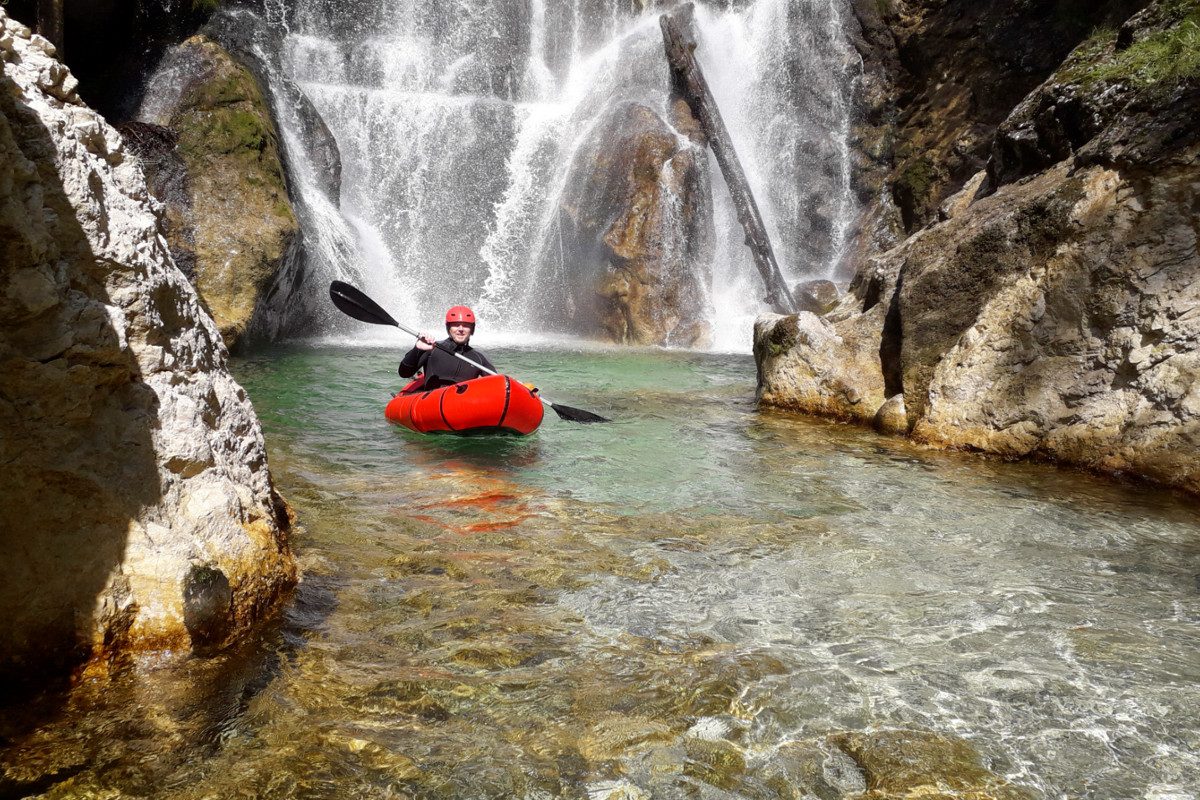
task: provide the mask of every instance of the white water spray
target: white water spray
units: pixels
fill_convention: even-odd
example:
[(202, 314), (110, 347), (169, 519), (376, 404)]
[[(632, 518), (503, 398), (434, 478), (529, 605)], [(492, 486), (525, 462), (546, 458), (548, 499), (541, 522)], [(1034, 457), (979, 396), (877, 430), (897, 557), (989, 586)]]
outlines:
[[(343, 161), (342, 213), (359, 221), (357, 228), (371, 230), (370, 262), (359, 266), (379, 286), (403, 287), (389, 296), (413, 318), (435, 325), (442, 308), (458, 302), (476, 304), (489, 331), (539, 332), (545, 321), (538, 293), (570, 267), (561, 252), (560, 208), (574, 155), (605, 113), (619, 102), (636, 101), (667, 118), (668, 73), (656, 14), (619, 0), (531, 0), (519, 7), (490, 0), (463, 0), (455, 11), (415, 0), (356, 0), (335, 4), (320, 0), (298, 0), (284, 32), (287, 68), (324, 117), (338, 141)], [(697, 10), (699, 55), (751, 183), (785, 275), (790, 281), (831, 275), (842, 255), (853, 208), (849, 185), (850, 49), (841, 31), (841, 0), (759, 0), (737, 11), (700, 5)], [(761, 283), (714, 162), (713, 197), (717, 239), (708, 311), (716, 350), (749, 350), (752, 317), (766, 308)]]

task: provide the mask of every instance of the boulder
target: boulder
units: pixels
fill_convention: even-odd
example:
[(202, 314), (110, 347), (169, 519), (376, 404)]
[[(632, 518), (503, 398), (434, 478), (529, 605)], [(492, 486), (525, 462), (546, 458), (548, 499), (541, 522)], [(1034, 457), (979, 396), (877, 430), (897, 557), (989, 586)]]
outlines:
[(840, 296), (837, 286), (830, 280), (810, 280), (799, 283), (792, 289), (793, 297), (801, 307), (800, 309), (819, 315), (827, 313), (837, 306)]
[(568, 287), (562, 303), (570, 327), (586, 335), (602, 335), (615, 341), (636, 344), (700, 345), (708, 338), (708, 287), (711, 282), (712, 223), (706, 152), (678, 136), (652, 109), (629, 101), (611, 109), (576, 156), (559, 209)]
[(851, 324), (837, 326), (807, 311), (793, 315), (764, 314), (755, 322), (753, 347), (758, 373), (758, 398), (762, 403), (798, 411), (869, 423), (884, 400), (884, 384), (878, 364), (879, 333), (870, 316), (860, 314)]
[(172, 262), (139, 161), (127, 150), (120, 134), (79, 100), (72, 74), (56, 60), (48, 43), (0, 12), (0, 430), (0, 616), (0, 680), (44, 675), (43, 668), (102, 656), (124, 648), (211, 644), (244, 632), (296, 580), (288, 543), (289, 513), (272, 485), (261, 430), (248, 398), (226, 369), (227, 350), (191, 285)]
[(908, 434), (908, 426), (907, 415), (903, 394), (896, 394), (888, 399), (876, 412), (873, 421), (873, 426), (879, 433), (894, 435)]
[[(249, 328), (266, 292), (278, 273), (286, 269), (300, 247), (300, 228), (288, 197), (276, 128), (261, 88), (248, 70), (236, 62), (223, 47), (201, 34), (171, 49), (150, 78), (138, 121), (168, 128), (177, 138), (176, 149), (187, 171), (186, 210), (169, 213), (191, 223), (168, 229), (169, 242), (181, 260), (194, 261), (193, 282), (218, 325), (227, 345), (234, 348)], [(152, 184), (160, 183), (152, 161), (146, 162)]]

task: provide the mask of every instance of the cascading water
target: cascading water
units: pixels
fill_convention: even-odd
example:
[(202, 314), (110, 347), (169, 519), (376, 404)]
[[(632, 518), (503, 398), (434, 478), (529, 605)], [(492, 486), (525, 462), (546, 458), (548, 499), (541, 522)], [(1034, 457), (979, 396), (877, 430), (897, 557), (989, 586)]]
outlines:
[[(440, 310), (458, 301), (477, 304), (489, 332), (524, 337), (549, 333), (555, 321), (546, 306), (577, 266), (563, 246), (560, 203), (569, 191), (574, 157), (608, 111), (621, 103), (638, 102), (670, 121), (668, 73), (657, 19), (661, 8), (604, 0), (507, 4), (492, 0), (467, 0), (452, 8), (410, 0), (297, 0), (288, 13), (271, 4), (267, 14), (281, 36), (283, 70), (312, 100), (337, 139), (343, 163), (341, 213), (359, 223), (380, 252), (360, 268), (406, 318), (436, 327)], [(854, 59), (842, 33), (838, 0), (762, 0), (737, 7), (698, 7), (699, 54), (768, 225), (781, 267), (790, 280), (831, 276), (841, 256), (852, 209), (847, 141)], [(747, 350), (753, 316), (764, 309), (764, 292), (715, 163), (711, 162), (716, 243), (713, 263), (692, 265), (703, 274), (711, 303), (692, 312), (709, 316), (715, 349)], [(682, 229), (663, 229), (665, 242)]]

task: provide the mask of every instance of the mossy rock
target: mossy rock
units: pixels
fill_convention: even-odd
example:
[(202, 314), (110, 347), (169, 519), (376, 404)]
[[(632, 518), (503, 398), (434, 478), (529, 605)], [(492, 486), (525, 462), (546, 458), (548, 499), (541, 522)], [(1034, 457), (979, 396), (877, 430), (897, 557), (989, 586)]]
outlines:
[(780, 357), (791, 351), (798, 341), (799, 331), (798, 318), (794, 315), (790, 315), (778, 321), (771, 330), (766, 341), (768, 354), (772, 357)]
[(1075, 51), (1059, 78), (1089, 86), (1101, 83), (1120, 83), (1141, 89), (1168, 88), (1183, 82), (1200, 80), (1200, 3), (1196, 0), (1166, 0), (1150, 10), (1159, 20), (1159, 24), (1141, 36), (1136, 36), (1130, 31), (1120, 31), (1110, 28), (1099, 28)]
[(147, 120), (170, 128), (178, 138), (177, 149), (187, 168), (190, 199), (190, 247), (195, 254), (194, 284), (213, 315), (228, 346), (234, 346), (250, 325), (260, 297), (286, 262), (291, 249), (299, 240), (299, 226), (288, 196), (278, 136), (265, 95), (251, 73), (217, 43), (198, 34), (172, 50), (159, 74), (168, 77), (174, 69), (192, 76), (160, 118)]

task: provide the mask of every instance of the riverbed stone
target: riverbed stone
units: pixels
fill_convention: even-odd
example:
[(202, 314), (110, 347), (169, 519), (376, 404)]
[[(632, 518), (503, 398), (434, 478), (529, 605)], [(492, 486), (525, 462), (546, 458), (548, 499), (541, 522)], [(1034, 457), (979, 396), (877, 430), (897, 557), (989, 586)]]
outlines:
[(966, 741), (932, 732), (913, 730), (881, 730), (838, 734), (828, 737), (829, 743), (846, 753), (857, 764), (865, 779), (867, 792), (859, 796), (865, 800), (898, 800), (902, 798), (970, 798), (974, 800), (1032, 800), (1032, 793), (1013, 785), (985, 768), (978, 752)]
[(873, 420), (873, 427), (880, 433), (896, 435), (908, 434), (908, 422), (903, 393), (888, 398), (878, 409)]
[(115, 129), (66, 90), (69, 74), (0, 10), (0, 241), (0, 480), (0, 614), (0, 673), (40, 675), (39, 665), (59, 666), (90, 657), (95, 665), (125, 647), (190, 645), (185, 616), (188, 577), (197, 565), (218, 569), (229, 581), (226, 620), (211, 619), (230, 637), (248, 629), (296, 579), (287, 539), (290, 520), (285, 505), (272, 486), (261, 429), (246, 394), (227, 371), (227, 349), (191, 285), (173, 264), (140, 166)]
[(645, 747), (657, 742), (670, 741), (676, 733), (667, 723), (652, 718), (621, 715), (611, 715), (597, 721), (580, 739), (578, 747), (582, 756), (589, 761), (598, 762), (620, 757), (635, 749)]
[[(251, 73), (215, 41), (198, 34), (170, 50), (148, 80), (147, 92), (138, 121), (168, 128), (176, 138), (175, 149), (187, 169), (184, 198), (169, 194), (159, 199), (182, 208), (171, 214), (182, 222), (166, 230), (172, 250), (194, 263), (192, 280), (217, 323), (228, 347), (235, 347), (247, 331), (273, 279), (296, 256), (300, 243), (300, 228), (288, 196), (278, 134), (263, 91)], [(153, 184), (160, 185), (155, 161), (146, 161)]]
[(737, 746), (729, 742), (721, 740), (714, 741), (692, 737), (688, 737), (684, 744), (687, 759), (683, 767), (683, 774), (695, 778), (720, 789), (728, 790), (736, 786), (746, 772), (747, 767), (745, 756)]

